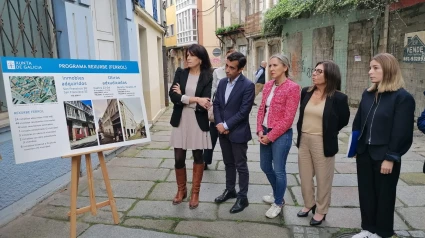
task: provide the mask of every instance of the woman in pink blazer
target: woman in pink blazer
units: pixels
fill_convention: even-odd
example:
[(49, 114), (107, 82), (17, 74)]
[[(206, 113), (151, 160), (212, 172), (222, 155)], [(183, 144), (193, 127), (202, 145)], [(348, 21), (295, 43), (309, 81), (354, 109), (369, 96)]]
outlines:
[(297, 111), (300, 98), (300, 86), (288, 78), (290, 67), (289, 59), (285, 56), (280, 54), (276, 54), (271, 57), (269, 61), (269, 70), (272, 79), (264, 85), (262, 101), (258, 111), (257, 120), (257, 134), (259, 138), (260, 146), (260, 165), (262, 170), (266, 175), (272, 187), (273, 193), (262, 197), (264, 201), (271, 204), (271, 208), (266, 213), (267, 218), (274, 218), (280, 214), (285, 203), (283, 198), (287, 186), (286, 171), (286, 162), (289, 151), (292, 145), (292, 141), (293, 133), (291, 128)]

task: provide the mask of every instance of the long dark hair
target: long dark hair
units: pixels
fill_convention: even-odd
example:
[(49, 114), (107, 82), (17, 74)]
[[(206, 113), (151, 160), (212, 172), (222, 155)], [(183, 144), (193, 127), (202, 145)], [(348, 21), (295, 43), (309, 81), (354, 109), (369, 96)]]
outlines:
[(211, 71), (211, 69), (212, 65), (207, 51), (202, 45), (196, 44), (192, 44), (192, 45), (188, 47), (186, 51), (185, 57), (187, 60), (187, 55), (188, 53), (199, 58), (201, 61), (201, 66), (200, 64), (201, 71), (207, 71), (207, 72)]
[[(324, 96), (328, 97), (333, 96), (334, 93), (341, 90), (341, 75), (340, 70), (338, 65), (332, 61), (328, 60), (318, 62), (315, 67), (319, 65), (323, 65), (324, 71), (324, 76), (326, 84), (323, 95)], [(316, 87), (317, 86), (312, 86), (309, 91), (313, 91)]]

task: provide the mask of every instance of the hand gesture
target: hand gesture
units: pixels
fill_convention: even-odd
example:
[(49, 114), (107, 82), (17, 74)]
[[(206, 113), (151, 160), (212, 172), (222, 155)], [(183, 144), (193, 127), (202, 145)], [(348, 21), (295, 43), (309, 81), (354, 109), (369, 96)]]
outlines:
[(391, 174), (392, 172), (392, 170), (394, 162), (392, 161), (384, 160), (381, 165), (381, 171), (379, 171), (383, 174)]
[(224, 133), (226, 130), (223, 125), (222, 123), (221, 123), (216, 126), (216, 127), (218, 131), (220, 134), (224, 134)]
[(267, 135), (263, 136), (262, 136), (260, 140), (260, 143), (264, 145), (268, 145), (271, 141), (268, 139)]
[(198, 100), (198, 104), (202, 107), (208, 110), (208, 107), (209, 109), (211, 103), (210, 102), (210, 98), (199, 98)]
[(172, 87), (173, 91), (174, 92), (178, 94), (182, 94), (181, 91), (180, 86), (177, 82), (176, 85), (175, 85)]

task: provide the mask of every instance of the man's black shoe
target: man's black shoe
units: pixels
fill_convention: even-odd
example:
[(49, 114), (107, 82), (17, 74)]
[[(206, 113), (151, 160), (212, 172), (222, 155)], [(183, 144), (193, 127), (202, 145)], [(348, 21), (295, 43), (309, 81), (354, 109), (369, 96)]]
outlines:
[(247, 198), (237, 198), (236, 202), (235, 203), (231, 209), (230, 208), (230, 213), (237, 213), (242, 211), (247, 207), (249, 206), (249, 203)]
[(237, 196), (236, 192), (235, 190), (231, 191), (227, 189), (225, 189), (222, 195), (218, 196), (215, 200), (216, 203), (221, 203), (227, 201), (229, 199), (238, 197)]

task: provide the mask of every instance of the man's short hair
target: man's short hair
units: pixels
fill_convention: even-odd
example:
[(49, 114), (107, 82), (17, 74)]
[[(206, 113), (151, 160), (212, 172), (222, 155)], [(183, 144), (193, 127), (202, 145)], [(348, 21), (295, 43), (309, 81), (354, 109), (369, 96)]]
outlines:
[(238, 69), (244, 68), (246, 64), (247, 61), (245, 57), (242, 53), (238, 52), (234, 52), (232, 53), (226, 58), (230, 61), (238, 61)]

